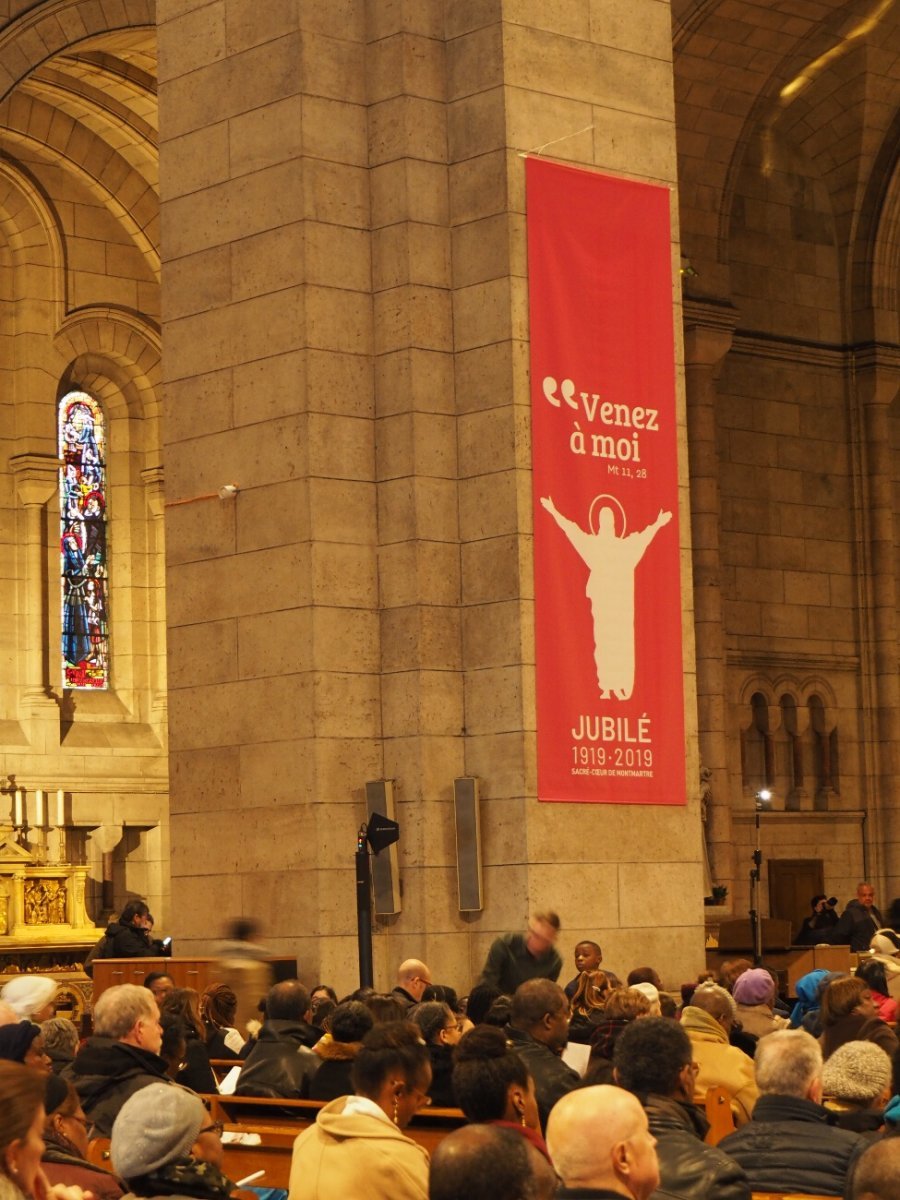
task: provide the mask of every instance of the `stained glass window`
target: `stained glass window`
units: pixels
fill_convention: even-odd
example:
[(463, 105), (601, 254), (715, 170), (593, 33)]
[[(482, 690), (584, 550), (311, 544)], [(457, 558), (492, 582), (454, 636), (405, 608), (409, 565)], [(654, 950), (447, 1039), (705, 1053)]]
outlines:
[(71, 689), (107, 689), (109, 684), (107, 504), (105, 428), (102, 408), (90, 395), (82, 392), (69, 392), (60, 401), (58, 419), (59, 434), (61, 547), (63, 687)]

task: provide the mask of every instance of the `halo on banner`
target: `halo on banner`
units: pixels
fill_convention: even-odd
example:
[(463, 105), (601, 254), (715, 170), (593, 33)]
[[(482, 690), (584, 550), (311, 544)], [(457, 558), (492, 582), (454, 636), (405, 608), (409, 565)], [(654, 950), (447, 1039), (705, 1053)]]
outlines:
[(610, 507), (600, 502), (611, 501), (617, 506), (621, 519), (621, 531), (615, 533), (620, 538), (625, 536), (627, 524), (624, 508), (618, 499), (610, 494), (602, 494), (595, 497), (591, 503), (589, 514), (589, 528), (592, 534), (597, 534), (599, 530), (599, 512), (602, 507)]

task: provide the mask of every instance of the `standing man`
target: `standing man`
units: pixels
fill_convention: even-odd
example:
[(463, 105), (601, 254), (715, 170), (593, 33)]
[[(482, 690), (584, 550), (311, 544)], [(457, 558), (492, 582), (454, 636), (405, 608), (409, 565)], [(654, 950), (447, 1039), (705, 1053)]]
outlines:
[(152, 922), (147, 904), (141, 900), (134, 900), (126, 904), (117, 921), (110, 922), (105, 932), (107, 945), (102, 957), (107, 958), (147, 957), (154, 955), (154, 949), (150, 937)]
[(850, 901), (841, 916), (837, 924), (823, 939), (832, 944), (849, 944), (851, 951), (859, 952), (868, 950), (872, 938), (884, 923), (881, 913), (874, 904), (874, 887), (870, 882), (862, 881), (857, 886), (855, 899)]
[(557, 982), (563, 963), (554, 946), (561, 928), (558, 913), (548, 910), (531, 915), (526, 934), (508, 933), (494, 940), (478, 982), (495, 986), (504, 994), (513, 995), (518, 987), (529, 980), (542, 978)]

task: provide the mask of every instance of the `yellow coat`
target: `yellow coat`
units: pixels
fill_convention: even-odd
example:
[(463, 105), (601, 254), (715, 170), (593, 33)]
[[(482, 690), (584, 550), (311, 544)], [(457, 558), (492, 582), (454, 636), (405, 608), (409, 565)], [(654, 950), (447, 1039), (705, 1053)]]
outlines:
[(694, 1006), (687, 1006), (683, 1011), (681, 1023), (691, 1042), (694, 1061), (700, 1065), (695, 1084), (695, 1102), (702, 1104), (707, 1090), (718, 1085), (730, 1093), (737, 1126), (748, 1122), (759, 1093), (755, 1078), (753, 1061), (742, 1051), (730, 1045), (727, 1035), (721, 1025), (706, 1011)]

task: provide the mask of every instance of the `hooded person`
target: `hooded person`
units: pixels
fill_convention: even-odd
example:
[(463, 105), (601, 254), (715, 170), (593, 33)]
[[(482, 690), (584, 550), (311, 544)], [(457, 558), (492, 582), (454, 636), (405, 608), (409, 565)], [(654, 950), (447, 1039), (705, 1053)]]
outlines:
[(134, 1094), (124, 1103), (113, 1124), (110, 1151), (113, 1168), (128, 1185), (131, 1195), (143, 1198), (166, 1197), (191, 1197), (197, 1200), (227, 1200), (235, 1186), (220, 1170), (223, 1156), (219, 1126), (213, 1122), (199, 1097), (181, 1086), (152, 1083)]
[(821, 994), (833, 974), (823, 969), (815, 969), (800, 978), (795, 985), (796, 1003), (790, 1015), (790, 1028), (802, 1028), (816, 1036), (821, 1033), (820, 1018)]

